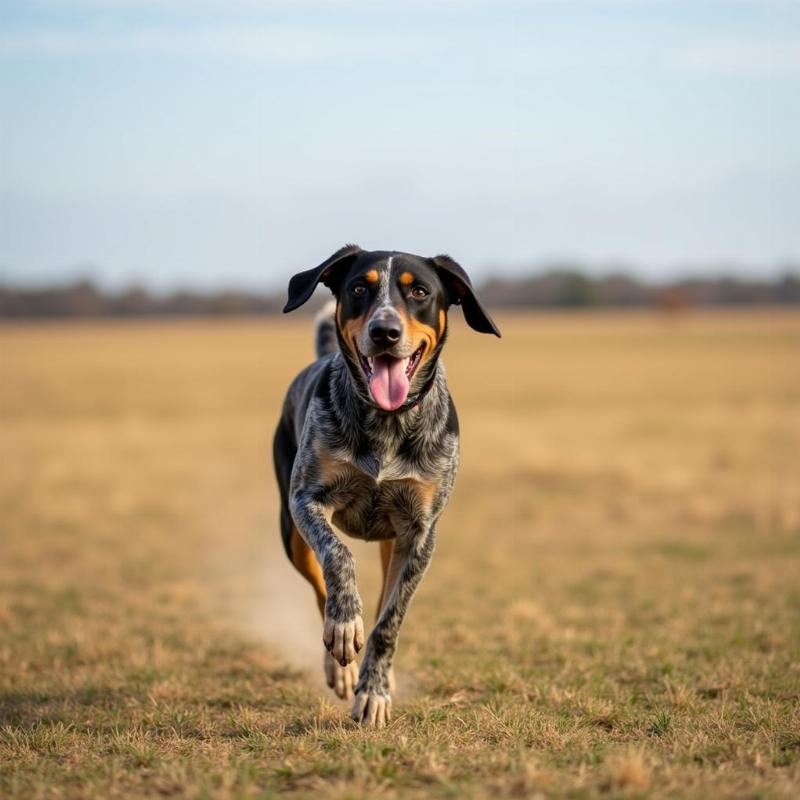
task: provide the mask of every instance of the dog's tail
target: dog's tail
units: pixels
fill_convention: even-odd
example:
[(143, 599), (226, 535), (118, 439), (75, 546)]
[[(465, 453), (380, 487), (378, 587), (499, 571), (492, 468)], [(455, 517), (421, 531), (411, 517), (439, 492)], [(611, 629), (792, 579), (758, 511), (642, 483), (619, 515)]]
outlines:
[(320, 311), (315, 318), (314, 333), (314, 339), (317, 359), (334, 352), (338, 349), (338, 342), (336, 332), (335, 314), (336, 310), (336, 304), (334, 300), (330, 300)]

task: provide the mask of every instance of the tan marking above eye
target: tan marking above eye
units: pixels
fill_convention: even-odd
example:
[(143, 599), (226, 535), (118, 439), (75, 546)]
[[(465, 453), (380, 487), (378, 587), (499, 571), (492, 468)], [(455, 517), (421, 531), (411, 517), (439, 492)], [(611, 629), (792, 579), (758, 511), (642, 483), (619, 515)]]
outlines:
[(399, 281), (402, 285), (407, 286), (413, 283), (415, 279), (411, 273), (406, 271), (402, 273), (399, 277)]
[(372, 283), (377, 283), (379, 276), (378, 270), (372, 269), (366, 273), (364, 277), (367, 282)]

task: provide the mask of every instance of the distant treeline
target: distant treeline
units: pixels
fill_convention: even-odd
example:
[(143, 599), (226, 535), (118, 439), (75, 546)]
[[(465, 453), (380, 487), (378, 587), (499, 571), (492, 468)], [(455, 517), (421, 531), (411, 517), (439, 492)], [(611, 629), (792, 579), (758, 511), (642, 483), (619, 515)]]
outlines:
[(490, 280), (482, 288), (482, 295), (490, 305), (501, 307), (618, 307), (655, 306), (673, 308), (714, 305), (800, 303), (800, 269), (788, 271), (778, 278), (758, 280), (726, 276), (685, 278), (661, 283), (647, 283), (623, 273), (594, 277), (578, 270), (560, 269), (520, 278)]
[(265, 295), (243, 291), (230, 290), (204, 293), (180, 290), (167, 295), (159, 295), (138, 287), (116, 292), (103, 291), (90, 281), (84, 280), (72, 284), (32, 289), (0, 287), (0, 318), (49, 317), (110, 317), (225, 315), (248, 314), (272, 314), (281, 311), (285, 300), (276, 294)]
[[(682, 279), (658, 284), (644, 282), (623, 273), (594, 277), (575, 269), (559, 268), (523, 277), (493, 278), (479, 288), (482, 299), (492, 308), (516, 308), (654, 307), (677, 310), (694, 306), (714, 306), (756, 304), (800, 304), (800, 270), (791, 270), (775, 280), (759, 280), (728, 277)], [(210, 292), (177, 291), (163, 296), (138, 287), (119, 292), (104, 291), (87, 279), (70, 284), (33, 289), (0, 286), (0, 318), (177, 316), (257, 314), (274, 314), (281, 310), (285, 300), (284, 293), (263, 294), (234, 290)]]

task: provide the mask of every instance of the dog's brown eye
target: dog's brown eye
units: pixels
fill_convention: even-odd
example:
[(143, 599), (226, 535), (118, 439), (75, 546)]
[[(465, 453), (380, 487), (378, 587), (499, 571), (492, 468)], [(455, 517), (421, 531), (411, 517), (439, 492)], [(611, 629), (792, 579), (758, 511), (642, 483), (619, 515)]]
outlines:
[(429, 294), (428, 290), (421, 286), (414, 286), (411, 291), (411, 295), (414, 299), (418, 300), (422, 300), (426, 298)]
[(367, 292), (367, 287), (363, 284), (356, 284), (352, 289), (353, 294), (360, 297), (365, 295)]

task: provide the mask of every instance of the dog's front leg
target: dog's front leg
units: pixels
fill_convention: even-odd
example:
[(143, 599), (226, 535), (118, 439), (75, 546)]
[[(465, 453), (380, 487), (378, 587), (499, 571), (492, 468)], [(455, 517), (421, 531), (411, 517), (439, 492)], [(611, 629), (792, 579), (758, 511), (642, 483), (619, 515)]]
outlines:
[(309, 489), (297, 489), (291, 496), (291, 512), (299, 532), (314, 552), (321, 566), (327, 594), (323, 632), (323, 642), (330, 653), (343, 667), (355, 660), (364, 643), (364, 630), (362, 616), (362, 603), (357, 589), (354, 558), (347, 548), (337, 537), (325, 518), (324, 507), (316, 493)]
[(431, 560), (435, 542), (435, 532), (433, 525), (397, 536), (389, 569), (389, 593), (379, 619), (369, 637), (356, 688), (352, 716), (357, 721), (381, 727), (389, 721), (391, 714), (391, 701), (389, 677), (400, 627), (412, 598)]

